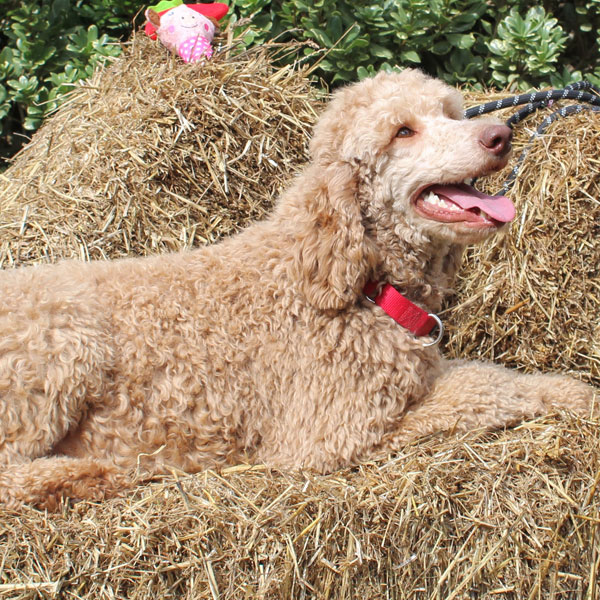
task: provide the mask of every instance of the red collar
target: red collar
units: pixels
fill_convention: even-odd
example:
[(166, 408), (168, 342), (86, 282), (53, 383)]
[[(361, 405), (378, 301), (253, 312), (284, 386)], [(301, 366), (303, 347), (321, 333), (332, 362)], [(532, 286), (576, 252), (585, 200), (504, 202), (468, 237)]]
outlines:
[(429, 335), (437, 326), (438, 332), (435, 340), (423, 345), (428, 346), (436, 344), (441, 340), (444, 330), (442, 322), (436, 314), (428, 313), (406, 298), (390, 284), (384, 284), (377, 294), (378, 282), (369, 282), (364, 289), (366, 298), (381, 308), (400, 325), (419, 337)]

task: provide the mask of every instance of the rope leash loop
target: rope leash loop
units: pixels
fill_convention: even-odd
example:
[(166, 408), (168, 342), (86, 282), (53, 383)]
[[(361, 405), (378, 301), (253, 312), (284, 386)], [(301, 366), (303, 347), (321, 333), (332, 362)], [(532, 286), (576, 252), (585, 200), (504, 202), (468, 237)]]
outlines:
[[(600, 89), (588, 82), (584, 81), (562, 89), (556, 89), (512, 96), (496, 101), (486, 103), (467, 109), (464, 114), (466, 118), (472, 118), (476, 116), (480, 116), (494, 111), (526, 104), (531, 105), (537, 104), (539, 108), (543, 102), (546, 106), (550, 101), (558, 101), (567, 99), (571, 99), (591, 104), (600, 106), (600, 96), (596, 94), (600, 94)], [(583, 90), (594, 90), (595, 94)]]
[(585, 110), (600, 112), (600, 106), (591, 106), (576, 104), (564, 107), (552, 113), (546, 117), (538, 127), (535, 132), (528, 140), (528, 144), (521, 153), (514, 167), (508, 176), (502, 188), (496, 195), (505, 195), (515, 183), (519, 170), (528, 154), (531, 146), (538, 137), (542, 136), (549, 125), (560, 118), (575, 114), (581, 113)]
[(600, 111), (600, 88), (587, 81), (578, 81), (570, 84), (563, 88), (517, 95), (471, 107), (464, 112), (464, 116), (468, 119), (511, 107), (526, 105), (508, 118), (505, 122), (511, 129), (527, 117), (540, 109), (552, 106), (554, 102), (570, 99), (577, 100), (577, 104), (568, 105), (557, 110), (545, 118), (530, 138), (527, 145), (521, 153), (514, 168), (508, 176), (501, 190), (495, 195), (505, 195), (515, 183), (519, 170), (535, 140), (543, 134), (549, 125), (558, 119), (587, 110)]

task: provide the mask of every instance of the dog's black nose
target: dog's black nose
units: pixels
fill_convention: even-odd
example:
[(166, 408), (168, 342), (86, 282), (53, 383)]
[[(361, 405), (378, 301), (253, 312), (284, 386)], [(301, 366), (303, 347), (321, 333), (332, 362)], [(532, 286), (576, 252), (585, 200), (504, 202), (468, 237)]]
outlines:
[(511, 150), (512, 130), (511, 128), (505, 125), (493, 125), (484, 129), (479, 136), (479, 142), (484, 148), (493, 154), (500, 157), (505, 155)]

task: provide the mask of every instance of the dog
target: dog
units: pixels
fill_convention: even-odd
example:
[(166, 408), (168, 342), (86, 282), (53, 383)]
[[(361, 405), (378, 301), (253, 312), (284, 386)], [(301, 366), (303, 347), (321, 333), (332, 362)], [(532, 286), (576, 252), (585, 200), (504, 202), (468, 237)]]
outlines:
[[(269, 218), (218, 244), (172, 255), (83, 263), (76, 261), (0, 272), (0, 503), (12, 508), (27, 504), (54, 510), (65, 500), (98, 500), (123, 493), (137, 480), (177, 469), (189, 472), (245, 461), (283, 468), (306, 468), (326, 473), (399, 448), (421, 436), (438, 432), (503, 427), (559, 408), (586, 414), (592, 404), (593, 388), (563, 375), (523, 374), (486, 362), (443, 360), (436, 344), (442, 324), (435, 315), (452, 286), (464, 247), (505, 229), (516, 213), (509, 198), (486, 196), (463, 182), (503, 169), (511, 151), (511, 129), (491, 119), (464, 120), (462, 94), (440, 81), (409, 69), (399, 73), (382, 73), (337, 91), (315, 127), (310, 146), (311, 161), (281, 197)], [(398, 304), (409, 307), (399, 316)]]

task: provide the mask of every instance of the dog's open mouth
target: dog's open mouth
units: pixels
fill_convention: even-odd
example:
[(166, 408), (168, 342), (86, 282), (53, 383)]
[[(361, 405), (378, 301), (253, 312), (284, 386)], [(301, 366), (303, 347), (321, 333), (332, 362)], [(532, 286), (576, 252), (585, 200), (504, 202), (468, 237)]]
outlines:
[(515, 208), (512, 202), (505, 196), (489, 196), (477, 190), (471, 186), (463, 183), (452, 185), (435, 185), (425, 188), (417, 197), (414, 204), (416, 212), (423, 217), (440, 222), (450, 223), (461, 222), (474, 227), (499, 227), (515, 218)]

